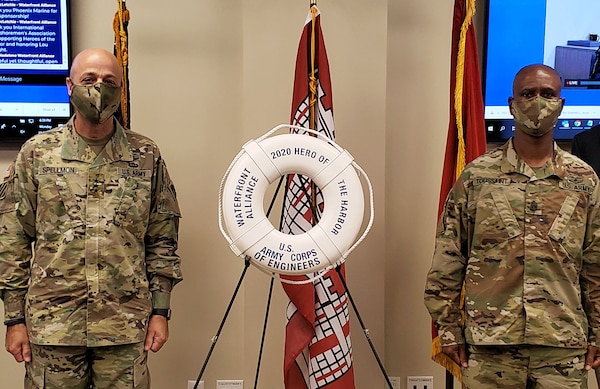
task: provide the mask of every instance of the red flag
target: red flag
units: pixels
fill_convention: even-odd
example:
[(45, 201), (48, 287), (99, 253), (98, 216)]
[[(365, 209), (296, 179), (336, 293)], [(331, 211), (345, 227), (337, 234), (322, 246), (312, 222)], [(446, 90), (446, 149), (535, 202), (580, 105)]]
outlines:
[[(447, 195), (466, 164), (482, 154), (486, 151), (486, 140), (482, 92), (475, 32), (472, 22), (476, 0), (455, 0), (452, 35), (451, 72), (450, 92), (451, 96), (450, 109), (450, 116), (439, 201), (438, 217), (441, 213)], [(432, 359), (460, 379), (460, 367), (442, 353), (436, 328), (432, 322)]]
[[(350, 337), (348, 297), (338, 273), (331, 269), (322, 277), (312, 282), (298, 284), (282, 283), (290, 300), (288, 304), (284, 364), (284, 380), (286, 389), (355, 389)], [(325, 46), (321, 30), (319, 9), (312, 5), (299, 44), (296, 63), (291, 118), (291, 124), (315, 130), (334, 140), (333, 108), (329, 67)], [(320, 190), (306, 177), (295, 173), (287, 176), (286, 191), (282, 210), (281, 231), (290, 234), (304, 233), (317, 223), (324, 208), (324, 202)], [(306, 281), (316, 275), (281, 277), (299, 281)], [(341, 274), (345, 273), (342, 265)]]

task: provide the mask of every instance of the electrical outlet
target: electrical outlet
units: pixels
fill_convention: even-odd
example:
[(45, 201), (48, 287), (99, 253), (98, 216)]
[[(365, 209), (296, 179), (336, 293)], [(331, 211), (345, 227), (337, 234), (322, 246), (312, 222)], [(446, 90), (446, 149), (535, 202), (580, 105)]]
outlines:
[(217, 389), (243, 389), (243, 380), (217, 380), (217, 386), (216, 384)]
[(187, 389), (204, 389), (204, 381), (200, 381), (198, 384), (197, 388), (195, 388), (196, 380), (188, 380)]
[(407, 389), (433, 389), (433, 376), (408, 376), (407, 379)]
[[(400, 377), (388, 377), (389, 381), (392, 385), (392, 389), (401, 389), (401, 384)], [(385, 384), (385, 388), (388, 389), (389, 389), (389, 386), (387, 382)]]

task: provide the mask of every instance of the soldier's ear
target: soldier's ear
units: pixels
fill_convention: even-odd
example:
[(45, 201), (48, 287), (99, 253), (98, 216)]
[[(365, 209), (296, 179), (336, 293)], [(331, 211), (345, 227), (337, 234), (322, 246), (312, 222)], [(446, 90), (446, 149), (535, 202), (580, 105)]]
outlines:
[(68, 91), (68, 95), (71, 96), (71, 94), (73, 83), (70, 77), (66, 77), (66, 83)]
[[(560, 111), (562, 114), (562, 111), (565, 105), (565, 99), (564, 97), (560, 99), (561, 101), (561, 106)], [(560, 114), (559, 115), (560, 117)]]
[(508, 103), (509, 111), (514, 118), (514, 114), (512, 106), (512, 101), (514, 100), (513, 97), (509, 97), (508, 99)]

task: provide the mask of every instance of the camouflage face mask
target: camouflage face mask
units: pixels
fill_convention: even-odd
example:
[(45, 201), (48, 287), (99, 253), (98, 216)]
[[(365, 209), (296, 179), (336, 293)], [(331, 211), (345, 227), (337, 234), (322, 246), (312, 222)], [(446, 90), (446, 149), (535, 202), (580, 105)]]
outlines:
[(92, 123), (97, 124), (102, 123), (111, 117), (117, 110), (119, 106), (121, 88), (108, 85), (102, 82), (98, 82), (92, 85), (80, 85), (74, 84), (72, 90), (70, 98), (71, 102), (83, 117)]
[(518, 100), (513, 99), (511, 102), (511, 112), (514, 116), (516, 128), (532, 136), (540, 137), (552, 130), (562, 110), (563, 101), (560, 99), (550, 99), (540, 96), (536, 96), (527, 100)]

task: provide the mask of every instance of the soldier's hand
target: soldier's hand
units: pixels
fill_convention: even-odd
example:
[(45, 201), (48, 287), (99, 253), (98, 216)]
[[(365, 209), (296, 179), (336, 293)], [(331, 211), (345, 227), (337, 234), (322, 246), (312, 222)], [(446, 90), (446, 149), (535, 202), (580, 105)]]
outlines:
[(585, 369), (589, 371), (593, 368), (595, 369), (596, 368), (600, 366), (600, 348), (593, 346), (589, 345), (587, 351), (585, 365)]
[(5, 347), (8, 352), (13, 355), (13, 356), (17, 362), (31, 362), (31, 350), (27, 330), (25, 324), (17, 324), (7, 327), (6, 330)]
[(466, 344), (457, 344), (459, 345), (443, 346), (442, 348), (442, 352), (449, 357), (458, 365), (462, 367), (468, 367), (468, 362), (466, 348)]
[(169, 334), (168, 327), (168, 322), (166, 317), (159, 315), (152, 315), (149, 320), (149, 324), (144, 346), (145, 351), (152, 350), (150, 351), (156, 352), (161, 349), (168, 339)]

